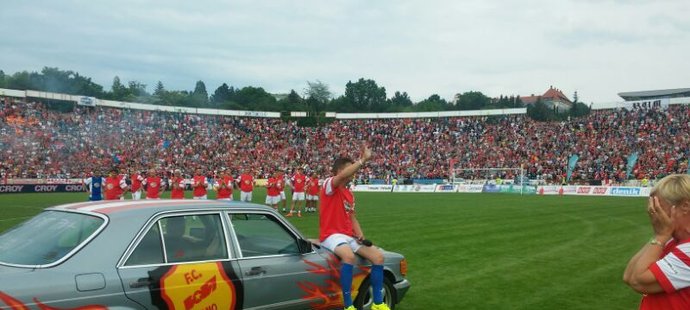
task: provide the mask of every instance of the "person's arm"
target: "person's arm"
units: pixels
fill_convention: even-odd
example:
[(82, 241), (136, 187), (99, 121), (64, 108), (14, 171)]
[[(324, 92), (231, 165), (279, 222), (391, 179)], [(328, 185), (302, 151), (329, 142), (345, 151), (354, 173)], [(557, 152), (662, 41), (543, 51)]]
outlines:
[(352, 236), (359, 240), (365, 239), (364, 238), (364, 234), (358, 221), (354, 212), (350, 216), (353, 227), (354, 232), (355, 236)]
[(643, 294), (648, 294), (659, 293), (664, 291), (657, 279), (650, 269), (651, 266), (656, 263), (662, 253), (663, 245), (651, 244), (648, 243), (642, 248), (636, 256), (631, 259), (626, 268), (624, 276), (624, 281), (634, 290)]
[(347, 179), (355, 174), (364, 164), (367, 161), (371, 158), (372, 154), (371, 150), (364, 144), (361, 154), (360, 159), (359, 159), (344, 169), (337, 175), (333, 178), (331, 182), (333, 187), (338, 187), (344, 184)]
[[(664, 245), (672, 238), (673, 229), (671, 217), (664, 211), (659, 202), (658, 197), (650, 197), (648, 204), (648, 212), (655, 232), (654, 240), (647, 244), (635, 255), (631, 259), (628, 264), (624, 273), (624, 281), (634, 290), (643, 294), (650, 294), (663, 292), (664, 290), (654, 274), (650, 269), (660, 258), (663, 252)], [(675, 206), (670, 212), (675, 212)]]
[(124, 177), (120, 179), (120, 183), (119, 185), (120, 187), (123, 191), (121, 195), (118, 197), (124, 197), (125, 193), (129, 190), (129, 186), (128, 186)]

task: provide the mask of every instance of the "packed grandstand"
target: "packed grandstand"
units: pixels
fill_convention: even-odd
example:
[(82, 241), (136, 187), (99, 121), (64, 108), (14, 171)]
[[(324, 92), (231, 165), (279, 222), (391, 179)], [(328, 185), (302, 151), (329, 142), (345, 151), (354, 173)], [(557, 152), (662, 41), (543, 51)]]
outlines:
[[(569, 158), (576, 154), (579, 158), (569, 183), (624, 182), (628, 179), (656, 178), (672, 173), (687, 173), (690, 150), (690, 108), (686, 105), (672, 105), (667, 108), (594, 110), (589, 116), (558, 122), (536, 122), (523, 114), (485, 117), (462, 117), (338, 120), (317, 127), (299, 127), (296, 122), (279, 119), (208, 115), (73, 105), (72, 112), (62, 112), (49, 108), (39, 101), (0, 96), (0, 160), (5, 178), (79, 178), (98, 170), (104, 171), (112, 167), (141, 170), (155, 168), (165, 174), (179, 168), (190, 176), (197, 167), (211, 174), (225, 168), (236, 174), (249, 169), (260, 178), (276, 171), (305, 167), (322, 175), (328, 174), (328, 164), (338, 155), (356, 156), (361, 141), (367, 141), (377, 155), (365, 168), (359, 178), (374, 179), (406, 178), (419, 179), (448, 179), (455, 168), (523, 167), (526, 178), (561, 184), (566, 172)], [(626, 173), (627, 157), (634, 153), (640, 156), (630, 174)], [(464, 170), (463, 178), (486, 178), (485, 172)], [(513, 178), (508, 172), (491, 177)]]

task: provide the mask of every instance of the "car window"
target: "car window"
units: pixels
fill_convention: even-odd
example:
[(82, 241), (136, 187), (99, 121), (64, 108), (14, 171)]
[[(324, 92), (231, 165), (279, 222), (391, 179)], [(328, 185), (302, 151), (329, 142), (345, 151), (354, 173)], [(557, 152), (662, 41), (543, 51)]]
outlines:
[(0, 262), (10, 264), (34, 266), (39, 265), (47, 265), (58, 261), (93, 235), (104, 222), (102, 218), (95, 216), (78, 213), (55, 211), (44, 211), (31, 219), (0, 235)]
[(230, 219), (234, 229), (239, 245), (243, 257), (249, 257), (273, 255), (294, 254), (299, 254), (299, 249), (296, 237), (280, 222), (274, 217), (270, 215), (258, 214), (231, 214)]
[(198, 215), (176, 216), (163, 218), (159, 221), (163, 231), (164, 250), (167, 258), (167, 262), (181, 262), (223, 259), (228, 257), (225, 239), (219, 214), (211, 214), (209, 215)]
[(152, 226), (150, 230), (146, 234), (139, 243), (128, 259), (125, 265), (129, 266), (136, 265), (159, 264), (164, 262), (163, 249), (159, 227), (157, 224)]

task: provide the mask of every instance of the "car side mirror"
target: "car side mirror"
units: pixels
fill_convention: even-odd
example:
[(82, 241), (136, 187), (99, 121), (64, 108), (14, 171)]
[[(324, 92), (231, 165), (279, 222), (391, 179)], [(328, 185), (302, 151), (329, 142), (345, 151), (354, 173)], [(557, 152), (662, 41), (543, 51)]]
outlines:
[(303, 239), (298, 239), (298, 245), (300, 254), (305, 254), (309, 253), (313, 251), (313, 247), (311, 242), (307, 240)]

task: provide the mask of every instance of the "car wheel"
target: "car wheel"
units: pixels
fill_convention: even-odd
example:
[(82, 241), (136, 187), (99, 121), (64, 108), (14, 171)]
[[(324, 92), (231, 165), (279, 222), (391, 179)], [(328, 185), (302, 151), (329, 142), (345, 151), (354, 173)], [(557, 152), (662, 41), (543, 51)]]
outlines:
[[(355, 308), (363, 310), (368, 310), (372, 308), (373, 302), (372, 288), (370, 284), (370, 278), (367, 278), (360, 286), (356, 300), (354, 302)], [(384, 303), (386, 303), (391, 310), (395, 309), (395, 292), (394, 287), (391, 281), (384, 277), (383, 290), (383, 295)]]

